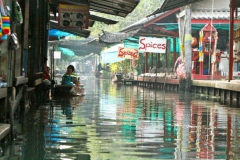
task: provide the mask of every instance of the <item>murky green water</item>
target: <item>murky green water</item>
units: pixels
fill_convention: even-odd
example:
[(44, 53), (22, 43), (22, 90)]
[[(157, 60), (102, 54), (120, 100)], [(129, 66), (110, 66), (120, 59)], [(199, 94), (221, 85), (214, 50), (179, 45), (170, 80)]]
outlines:
[(190, 95), (167, 93), (134, 86), (124, 86), (120, 84), (115, 84), (108, 80), (100, 80), (85, 77), (88, 79), (83, 80), (86, 90), (86, 97), (76, 97), (72, 99), (63, 98), (45, 104), (37, 110), (31, 109), (17, 120), (21, 125), (18, 130), (19, 134), (18, 138), (13, 142), (2, 143), (3, 153), (1, 159), (62, 159), (66, 160), (70, 159), (89, 160), (117, 160), (122, 159), (126, 160), (149, 159), (240, 159), (240, 154), (239, 150), (240, 144), (239, 138), (240, 132), (240, 109), (223, 106), (216, 102), (191, 99)]

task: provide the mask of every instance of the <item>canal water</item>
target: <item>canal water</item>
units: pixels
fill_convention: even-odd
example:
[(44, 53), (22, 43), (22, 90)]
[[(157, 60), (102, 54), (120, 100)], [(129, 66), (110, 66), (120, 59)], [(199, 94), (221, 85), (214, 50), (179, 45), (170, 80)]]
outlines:
[(59, 159), (68, 160), (72, 159), (87, 160), (109, 160), (174, 159), (240, 159), (240, 109), (222, 105), (217, 102), (209, 101), (187, 94), (170, 93), (134, 86), (125, 86), (119, 83), (113, 83), (109, 80), (99, 79), (92, 77), (83, 77), (81, 82), (85, 85), (86, 97), (79, 97), (69, 98), (65, 97), (49, 100), (37, 109), (32, 108), (25, 112), (19, 115), (16, 121), (16, 130), (17, 138), (13, 141), (7, 140), (1, 143), (2, 150), (0, 159), (22, 159), (26, 160)]

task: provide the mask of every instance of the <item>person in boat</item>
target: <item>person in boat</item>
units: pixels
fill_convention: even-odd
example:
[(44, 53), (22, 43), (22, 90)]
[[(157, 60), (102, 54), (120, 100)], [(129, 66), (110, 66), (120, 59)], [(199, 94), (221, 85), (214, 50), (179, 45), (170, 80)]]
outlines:
[(65, 74), (63, 75), (62, 80), (62, 84), (65, 85), (70, 85), (72, 86), (76, 83), (77, 79), (77, 74), (73, 71), (75, 71), (75, 69), (73, 65), (69, 65), (67, 68), (67, 70)]

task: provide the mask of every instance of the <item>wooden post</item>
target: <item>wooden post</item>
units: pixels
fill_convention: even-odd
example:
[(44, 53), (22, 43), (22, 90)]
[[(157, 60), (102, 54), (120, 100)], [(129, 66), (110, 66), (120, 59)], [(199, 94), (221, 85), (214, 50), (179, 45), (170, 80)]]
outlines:
[(146, 54), (145, 59), (145, 73), (148, 73), (149, 72), (148, 67), (148, 52), (144, 53)]
[(14, 122), (14, 111), (13, 104), (15, 101), (16, 94), (16, 90), (15, 87), (10, 88), (12, 89), (11, 92), (11, 99), (10, 97), (8, 98), (12, 100), (10, 100), (10, 135), (12, 139), (14, 138), (13, 127), (14, 127), (13, 122), (14, 124), (13, 120)]
[[(178, 22), (179, 30), (180, 46), (182, 44), (184, 44), (184, 32), (185, 28), (184, 23), (185, 12), (187, 11), (184, 10), (182, 11), (181, 12), (178, 16), (179, 16)], [(180, 93), (181, 91), (185, 91), (185, 80), (181, 79), (179, 81), (179, 89)], [(180, 55), (182, 58), (184, 62), (184, 60), (185, 54), (183, 50), (182, 49), (181, 47), (180, 51)]]
[(175, 63), (177, 58), (176, 55), (176, 46), (177, 42), (176, 44), (176, 38), (174, 38), (173, 41), (173, 48), (174, 46), (173, 51), (173, 64), (172, 68), (174, 68), (174, 63)]
[(151, 53), (151, 70), (153, 67), (153, 53)]
[(185, 55), (186, 53), (185, 60), (185, 64), (187, 77), (186, 81), (185, 90), (187, 92), (191, 92), (191, 81), (192, 65), (192, 44), (191, 27), (191, 9), (189, 4), (187, 7), (186, 5), (186, 12), (185, 19), (186, 17), (185, 36), (184, 40), (185, 48)]
[(157, 53), (157, 68), (160, 68), (161, 67), (160, 62), (160, 53)]
[(167, 43), (167, 47), (165, 55), (165, 67), (168, 68), (168, 54), (170, 51), (170, 40), (168, 38)]

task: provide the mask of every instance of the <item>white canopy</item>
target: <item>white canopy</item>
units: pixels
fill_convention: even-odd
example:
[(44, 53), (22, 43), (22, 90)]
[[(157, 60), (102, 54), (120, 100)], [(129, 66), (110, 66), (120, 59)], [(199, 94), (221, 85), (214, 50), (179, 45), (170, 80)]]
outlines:
[(112, 63), (119, 62), (125, 60), (125, 58), (119, 58), (118, 55), (118, 48), (120, 47), (124, 47), (124, 44), (118, 44), (116, 45), (111, 47), (101, 52), (102, 60), (102, 61), (104, 64), (108, 63)]

